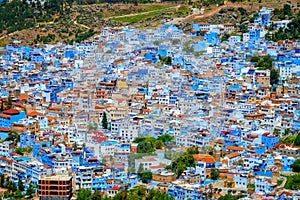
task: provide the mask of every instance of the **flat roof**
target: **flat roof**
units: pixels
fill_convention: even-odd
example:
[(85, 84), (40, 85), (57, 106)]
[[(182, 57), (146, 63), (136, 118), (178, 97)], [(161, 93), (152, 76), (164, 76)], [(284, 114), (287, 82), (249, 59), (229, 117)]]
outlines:
[(69, 181), (72, 177), (73, 176), (63, 175), (55, 175), (51, 176), (48, 176), (40, 177), (40, 180), (48, 180), (52, 181), (50, 180), (57, 181)]

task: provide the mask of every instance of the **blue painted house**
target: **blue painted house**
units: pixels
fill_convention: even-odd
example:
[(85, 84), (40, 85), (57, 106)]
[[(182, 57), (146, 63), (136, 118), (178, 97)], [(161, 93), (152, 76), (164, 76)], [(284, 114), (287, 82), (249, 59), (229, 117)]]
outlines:
[(67, 78), (63, 78), (62, 81), (62, 89), (68, 89), (73, 90), (74, 86), (74, 82), (73, 79)]
[(250, 30), (249, 33), (249, 39), (250, 41), (254, 41), (259, 40), (260, 36), (261, 29), (260, 31), (260, 29), (253, 29), (255, 30)]
[(21, 133), (20, 136), (20, 148), (25, 148), (32, 147), (35, 142), (36, 137), (35, 134), (28, 132), (23, 132), (25, 133)]
[(144, 59), (145, 60), (153, 62), (151, 63), (153, 64), (157, 62), (158, 61), (157, 57), (155, 53), (146, 53)]
[(73, 151), (71, 155), (72, 155), (72, 166), (73, 170), (75, 168), (77, 168), (82, 165), (83, 161), (83, 156), (82, 152), (78, 151)]
[(66, 50), (65, 53), (65, 58), (74, 59), (76, 54), (77, 54), (77, 51), (75, 50)]
[(15, 109), (8, 109), (10, 110), (6, 110), (1, 113), (0, 114), (0, 128), (10, 128), (12, 124), (13, 123), (17, 122), (22, 119), (26, 117), (26, 115), (24, 111), (20, 111)]
[(273, 148), (273, 145), (274, 147), (277, 143), (278, 145), (278, 137), (267, 132), (263, 134), (262, 135), (262, 145), (263, 143), (268, 150)]
[(0, 139), (4, 141), (8, 136), (8, 134), (10, 130), (9, 128), (0, 128)]
[(94, 191), (98, 190), (102, 192), (106, 191), (107, 189), (107, 185), (106, 180), (110, 178), (112, 177), (110, 177), (105, 175), (101, 175), (100, 176), (101, 172), (98, 172), (98, 169), (94, 169), (94, 174), (92, 180), (92, 190)]
[(33, 157), (40, 161), (40, 163), (42, 159), (40, 158), (42, 157), (41, 154), (41, 150), (44, 148), (49, 148), (51, 144), (50, 141), (42, 141), (44, 142), (35, 143), (33, 146), (32, 153)]
[(295, 158), (291, 157), (286, 157), (288, 156), (284, 155), (282, 157), (282, 172), (292, 172), (291, 167), (291, 165), (295, 162)]
[(218, 34), (219, 33), (214, 32), (210, 32), (207, 34), (205, 34), (204, 39), (205, 42), (212, 46), (216, 46), (219, 45), (220, 41)]
[(32, 52), (30, 56), (32, 62), (39, 63), (40, 63), (40, 64), (44, 62), (44, 56), (40, 53), (36, 52)]

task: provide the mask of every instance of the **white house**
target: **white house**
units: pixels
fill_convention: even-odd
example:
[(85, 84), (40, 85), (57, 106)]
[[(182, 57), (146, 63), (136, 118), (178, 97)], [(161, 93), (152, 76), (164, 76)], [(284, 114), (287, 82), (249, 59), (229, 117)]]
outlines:
[(234, 174), (234, 178), (235, 188), (244, 188), (246, 189), (248, 185), (248, 176), (243, 174)]

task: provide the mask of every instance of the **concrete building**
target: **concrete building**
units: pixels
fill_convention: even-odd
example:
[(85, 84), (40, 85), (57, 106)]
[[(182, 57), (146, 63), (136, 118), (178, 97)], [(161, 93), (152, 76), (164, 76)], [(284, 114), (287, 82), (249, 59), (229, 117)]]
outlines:
[(64, 175), (53, 175), (55, 176), (50, 176), (40, 177), (38, 184), (38, 195), (41, 200), (56, 200), (54, 199), (61, 200), (69, 200), (71, 199), (73, 190), (72, 189), (72, 176)]

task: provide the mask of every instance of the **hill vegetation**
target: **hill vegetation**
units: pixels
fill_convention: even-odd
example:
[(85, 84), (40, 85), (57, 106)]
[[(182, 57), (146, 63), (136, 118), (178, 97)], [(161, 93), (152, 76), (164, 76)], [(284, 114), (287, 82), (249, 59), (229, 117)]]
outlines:
[[(275, 42), (283, 40), (299, 40), (300, 38), (300, 29), (299, 31), (300, 23), (300, 11), (299, 11), (295, 18), (288, 24), (286, 29), (281, 28), (280, 27), (278, 31), (266, 33), (266, 39), (269, 40), (275, 41)], [(272, 31), (272, 29), (270, 30)]]
[(11, 1), (13, 2), (6, 3), (5, 1), (1, 4), (0, 9), (0, 32), (5, 31), (10, 33), (33, 27), (35, 26), (37, 22), (46, 22), (51, 21), (55, 14), (63, 13), (68, 11), (68, 9), (63, 9), (66, 7), (64, 6), (65, 2), (64, 1), (52, 0), (47, 0), (42, 7), (40, 1), (30, 4), (26, 1), (16, 0)]
[(257, 57), (256, 56), (251, 58), (250, 62), (254, 62), (255, 63), (255, 67), (259, 69), (257, 70), (270, 70), (270, 81), (271, 85), (277, 84), (279, 81), (279, 71), (274, 68), (272, 64), (272, 63), (274, 60), (273, 58), (268, 55), (269, 56), (264, 56), (263, 58)]
[[(294, 16), (289, 6), (282, 7), (288, 0), (279, 0), (273, 7), (274, 1), (268, 0), (261, 2), (257, 0), (230, 0), (224, 5), (224, 0), (209, 0), (197, 1), (185, 0), (165, 1), (162, 3), (150, 2), (150, 0), (135, 0), (131, 1), (125, 0), (46, 0), (44, 4), (41, 4), (40, 0), (34, 1), (30, 4), (25, 0), (14, 0), (10, 2), (4, 0), (0, 5), (0, 45), (4, 47), (6, 43), (11, 43), (17, 40), (23, 45), (29, 45), (50, 43), (63, 42), (71, 43), (74, 42), (80, 42), (92, 36), (97, 32), (101, 31), (102, 27), (133, 26), (140, 28), (151, 28), (159, 26), (171, 21), (175, 23), (182, 30), (187, 31), (191, 29), (192, 22), (202, 21), (206, 21), (210, 23), (223, 23), (227, 22), (235, 24), (237, 29), (243, 33), (247, 31), (247, 24), (253, 19), (258, 8), (254, 2), (261, 6), (266, 6), (266, 3), (274, 8), (274, 19), (294, 19), (289, 28), (286, 30), (281, 29), (277, 32), (271, 30), (267, 35), (271, 40), (292, 39), (299, 38), (299, 31), (296, 29), (299, 22)], [(198, 18), (187, 18), (187, 20), (181, 20), (193, 14), (192, 8), (205, 8), (205, 13)], [(213, 12), (219, 8), (221, 11)]]
[(300, 174), (295, 174), (287, 177), (287, 181), (284, 186), (285, 189), (295, 190), (299, 190), (300, 188)]
[(139, 200), (171, 200), (175, 199), (167, 194), (163, 193), (162, 193), (156, 190), (151, 190), (148, 192), (146, 192), (146, 187), (144, 186), (137, 186), (127, 190), (128, 189), (123, 190), (117, 194), (112, 198), (107, 198), (98, 190), (97, 189), (94, 193), (89, 189), (80, 188), (77, 194), (77, 200), (105, 200), (134, 200), (132, 199)]

